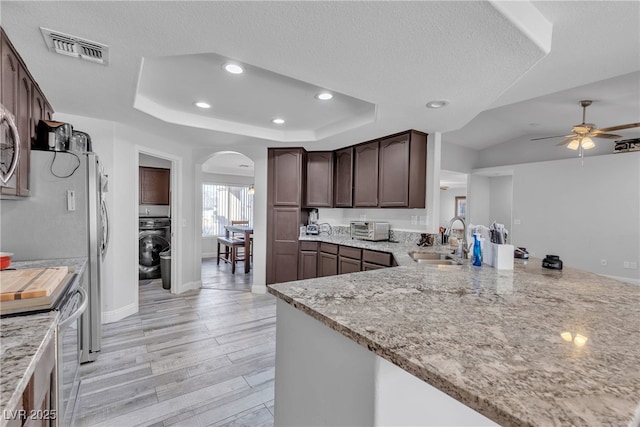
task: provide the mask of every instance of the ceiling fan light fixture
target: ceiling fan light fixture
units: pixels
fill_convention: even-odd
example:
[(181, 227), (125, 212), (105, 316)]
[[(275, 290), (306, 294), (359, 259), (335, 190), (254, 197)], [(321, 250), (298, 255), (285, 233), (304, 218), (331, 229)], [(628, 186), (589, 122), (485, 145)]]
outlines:
[(567, 148), (571, 149), (572, 150), (576, 150), (579, 148), (580, 144), (580, 140), (578, 139), (574, 139), (568, 144)]
[(592, 139), (588, 137), (584, 137), (583, 139), (582, 137), (581, 144), (583, 149), (591, 149), (595, 147), (595, 144)]

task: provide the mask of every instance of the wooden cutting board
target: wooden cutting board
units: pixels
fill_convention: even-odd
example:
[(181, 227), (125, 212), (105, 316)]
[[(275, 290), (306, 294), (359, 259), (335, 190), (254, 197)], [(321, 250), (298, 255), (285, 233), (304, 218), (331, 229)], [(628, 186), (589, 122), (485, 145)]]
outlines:
[(68, 267), (64, 266), (62, 267), (40, 268), (36, 268), (13, 270), (6, 270), (0, 271), (0, 301), (7, 301), (48, 296), (55, 292), (56, 288), (63, 283), (68, 271)]

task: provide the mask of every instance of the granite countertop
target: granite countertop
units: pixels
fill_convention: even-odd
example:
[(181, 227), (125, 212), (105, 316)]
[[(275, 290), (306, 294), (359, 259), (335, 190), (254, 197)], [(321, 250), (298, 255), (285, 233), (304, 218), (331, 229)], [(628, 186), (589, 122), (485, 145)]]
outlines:
[[(0, 412), (16, 409), (22, 398), (23, 393), (46, 347), (54, 337), (58, 321), (58, 311), (52, 311), (33, 315), (4, 318), (0, 319), (0, 338), (1, 342), (0, 357), (0, 365), (2, 369), (0, 377)], [(5, 425), (7, 421), (3, 415), (1, 425)]]
[[(415, 245), (353, 241), (339, 236), (301, 239), (327, 241), (394, 253), (400, 267), (270, 285), (269, 292), (496, 422), (502, 425), (523, 426), (574, 425), (630, 425), (640, 399), (640, 287), (567, 267), (562, 271), (542, 269), (540, 259), (515, 260), (514, 271), (495, 270), (489, 266), (474, 267), (468, 263), (452, 269), (415, 263), (407, 254)], [(582, 347), (575, 344), (577, 334), (587, 339)], [(425, 251), (445, 250), (437, 247), (421, 249)]]
[[(0, 365), (1, 369), (0, 380), (0, 412), (11, 410), (16, 408), (36, 366), (42, 357), (42, 353), (51, 339), (54, 339), (58, 321), (58, 310), (42, 313), (0, 318)], [(86, 267), (87, 258), (68, 258), (62, 259), (12, 262), (11, 267), (16, 269), (67, 266), (75, 272), (82, 273)], [(80, 286), (81, 273), (70, 286), (75, 287)], [(4, 417), (0, 417), (0, 425), (4, 425), (8, 422)]]

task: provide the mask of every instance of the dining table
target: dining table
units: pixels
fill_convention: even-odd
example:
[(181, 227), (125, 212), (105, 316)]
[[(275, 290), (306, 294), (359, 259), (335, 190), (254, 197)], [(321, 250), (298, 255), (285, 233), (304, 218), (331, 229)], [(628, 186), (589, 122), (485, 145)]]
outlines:
[(235, 225), (228, 225), (224, 226), (225, 230), (225, 237), (230, 238), (233, 233), (242, 233), (244, 236), (244, 249), (245, 259), (244, 263), (245, 269), (245, 274), (250, 271), (251, 259), (251, 236), (253, 233), (253, 225), (237, 224)]

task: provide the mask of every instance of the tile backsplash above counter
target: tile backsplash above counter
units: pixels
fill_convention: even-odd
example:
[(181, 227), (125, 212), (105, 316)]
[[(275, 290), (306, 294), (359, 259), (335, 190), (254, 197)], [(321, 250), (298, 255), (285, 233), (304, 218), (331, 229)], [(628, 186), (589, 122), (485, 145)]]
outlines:
[(343, 225), (348, 228), (351, 221), (380, 221), (389, 222), (392, 230), (398, 230), (418, 233), (426, 231), (427, 217), (426, 209), (367, 209), (347, 208), (343, 209), (339, 208), (318, 208), (319, 218), (318, 223), (328, 223), (332, 225)]

